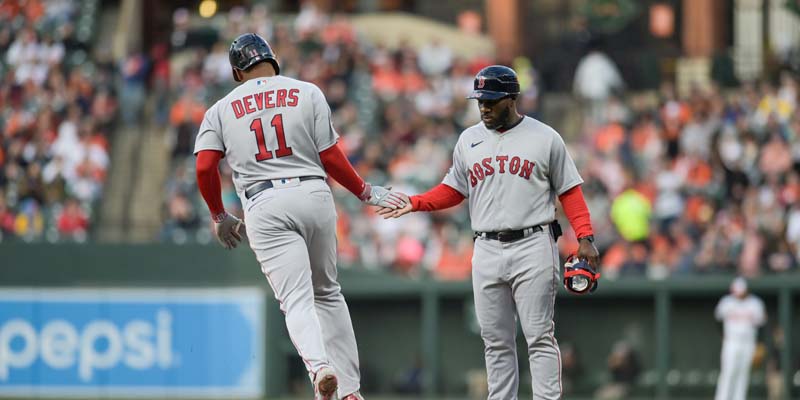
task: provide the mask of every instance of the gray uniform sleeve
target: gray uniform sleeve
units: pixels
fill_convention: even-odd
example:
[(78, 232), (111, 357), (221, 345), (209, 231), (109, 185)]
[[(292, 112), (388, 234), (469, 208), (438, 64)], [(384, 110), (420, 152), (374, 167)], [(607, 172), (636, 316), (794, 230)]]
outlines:
[(721, 321), (724, 319), (727, 313), (727, 309), (726, 305), (727, 305), (725, 296), (720, 301), (715, 308), (714, 315), (716, 320)]
[(565, 143), (559, 134), (553, 131), (554, 136), (551, 147), (549, 165), (549, 175), (551, 186), (556, 192), (558, 196), (578, 185), (584, 183), (578, 172), (576, 165), (567, 151)]
[(453, 156), (453, 162), (451, 167), (447, 174), (441, 182), (453, 188), (468, 198), (469, 196), (468, 178), (464, 164), (461, 147), (461, 140), (459, 140), (454, 149)]
[(339, 136), (333, 126), (331, 118), (331, 111), (329, 106), (323, 93), (317, 86), (313, 86), (311, 93), (314, 115), (314, 123), (312, 135), (317, 148), (317, 152), (321, 152), (335, 145)]
[(194, 152), (196, 154), (203, 150), (217, 150), (225, 153), (225, 148), (222, 133), (220, 118), (218, 111), (218, 103), (215, 104), (207, 110), (198, 132), (195, 145)]
[(756, 299), (755, 318), (755, 326), (761, 326), (766, 323), (767, 317), (765, 311), (765, 307), (763, 301), (759, 299)]

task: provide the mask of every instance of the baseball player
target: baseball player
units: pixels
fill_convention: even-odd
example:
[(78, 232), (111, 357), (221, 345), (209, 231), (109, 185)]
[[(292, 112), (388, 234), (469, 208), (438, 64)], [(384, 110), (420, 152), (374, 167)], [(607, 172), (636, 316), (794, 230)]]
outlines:
[(595, 247), (590, 215), (580, 187), (582, 180), (559, 134), (544, 123), (518, 114), (515, 102), (519, 93), (517, 74), (510, 68), (496, 65), (484, 68), (476, 76), (470, 98), (477, 99), (482, 122), (463, 130), (454, 150), (452, 166), (442, 183), (424, 194), (410, 197), (408, 205), (398, 209), (382, 208), (377, 212), (387, 218), (398, 217), (412, 211), (434, 211), (454, 206), (469, 197), (469, 211), (475, 238), (472, 272), (475, 307), (484, 345), (490, 399), (505, 400), (517, 398), (519, 376), (516, 354), (516, 325), (519, 318), (527, 343), (532, 380), (533, 399), (559, 399), (562, 393), (560, 352), (554, 335), (554, 303), (559, 277), (558, 253), (555, 242), (560, 231), (555, 220), (555, 197), (559, 198), (580, 243), (577, 256), (596, 269), (599, 254)]
[(766, 321), (765, 309), (762, 300), (754, 295), (748, 293), (747, 284), (744, 278), (738, 277), (731, 283), (730, 290), (731, 294), (724, 296), (718, 304), (715, 310), (715, 318), (723, 323), (723, 340), (721, 356), (721, 369), (716, 388), (715, 400), (745, 400), (747, 392), (750, 369), (756, 345), (756, 335), (758, 327), (762, 326)]
[(243, 204), (246, 235), (284, 313), (288, 332), (309, 373), (317, 399), (361, 399), (357, 347), (348, 309), (337, 282), (335, 226), (337, 218), (330, 189), (325, 180), (326, 173), (369, 205), (392, 208), (404, 205), (401, 195), (364, 182), (354, 169), (337, 143), (338, 135), (332, 126), (330, 109), (321, 90), (313, 84), (281, 76), (279, 63), (267, 42), (256, 34), (248, 33), (235, 38), (229, 50), (233, 79), (241, 84), (208, 109), (198, 133), (195, 146), (198, 187), (211, 213), (219, 241), (225, 248), (234, 248), (242, 238), (242, 221), (225, 212), (221, 198), (218, 163), (224, 156), (233, 171), (234, 186)]

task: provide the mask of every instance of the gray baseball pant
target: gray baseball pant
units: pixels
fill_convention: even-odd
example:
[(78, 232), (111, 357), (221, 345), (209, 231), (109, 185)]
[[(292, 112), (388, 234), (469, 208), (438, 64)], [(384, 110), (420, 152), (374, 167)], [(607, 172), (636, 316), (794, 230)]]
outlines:
[(245, 222), (249, 241), (280, 305), (290, 337), (312, 378), (314, 373), (324, 366), (331, 366), (337, 374), (340, 395), (343, 396), (360, 390), (360, 379), (357, 346), (348, 308), (337, 281), (336, 254), (336, 213), (330, 189), (324, 180), (292, 181), (286, 184), (265, 190), (245, 202)]
[(560, 352), (555, 338), (553, 321), (555, 296), (559, 280), (558, 253), (549, 229), (545, 225), (541, 231), (513, 242), (501, 242), (497, 240), (478, 238), (475, 242), (473, 258), (473, 287), (476, 312), (485, 348), (485, 359), (488, 378), (489, 400), (514, 400), (518, 398), (519, 376), (516, 347), (517, 318), (519, 319), (527, 344), (531, 374), (533, 399), (560, 399), (562, 393)]

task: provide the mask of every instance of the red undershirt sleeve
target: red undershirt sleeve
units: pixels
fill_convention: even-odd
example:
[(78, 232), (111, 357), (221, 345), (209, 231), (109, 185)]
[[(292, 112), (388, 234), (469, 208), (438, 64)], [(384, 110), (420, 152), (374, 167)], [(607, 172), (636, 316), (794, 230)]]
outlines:
[(203, 150), (197, 153), (196, 162), (196, 175), (198, 188), (212, 216), (216, 221), (216, 217), (225, 212), (221, 195), (221, 181), (218, 168), (218, 164), (223, 156), (222, 152), (214, 150)]
[(560, 195), (559, 199), (563, 207), (565, 213), (575, 233), (577, 238), (593, 235), (593, 231), (591, 223), (591, 217), (582, 192), (581, 186), (577, 185)]
[(322, 164), (327, 173), (340, 184), (346, 188), (357, 197), (361, 198), (366, 186), (365, 182), (358, 174), (349, 161), (338, 143), (319, 153)]
[(410, 198), (413, 211), (434, 211), (449, 208), (459, 204), (465, 199), (465, 196), (453, 188), (442, 183), (423, 194), (412, 196)]

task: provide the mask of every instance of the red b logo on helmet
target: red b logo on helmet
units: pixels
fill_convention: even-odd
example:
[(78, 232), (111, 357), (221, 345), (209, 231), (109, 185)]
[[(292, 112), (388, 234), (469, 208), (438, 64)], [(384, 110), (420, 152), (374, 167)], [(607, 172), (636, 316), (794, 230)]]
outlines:
[(484, 87), (485, 83), (485, 77), (483, 76), (479, 76), (478, 78), (478, 82), (477, 87), (478, 89), (482, 89)]

